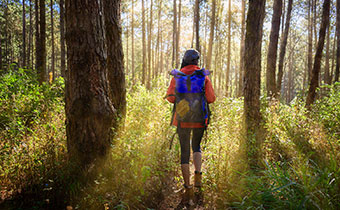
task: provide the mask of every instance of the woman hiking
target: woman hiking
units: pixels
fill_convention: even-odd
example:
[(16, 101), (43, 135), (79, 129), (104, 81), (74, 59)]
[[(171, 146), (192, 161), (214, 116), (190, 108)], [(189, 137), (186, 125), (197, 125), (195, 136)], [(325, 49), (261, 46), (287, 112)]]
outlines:
[(190, 200), (190, 196), (192, 189), (190, 182), (190, 170), (189, 166), (190, 152), (190, 139), (193, 152), (193, 163), (195, 168), (194, 175), (194, 186), (199, 188), (203, 185), (201, 181), (202, 177), (201, 167), (202, 163), (202, 155), (200, 145), (203, 135), (208, 123), (209, 117), (209, 111), (208, 104), (213, 103), (216, 97), (210, 80), (208, 76), (210, 72), (197, 66), (200, 56), (199, 52), (193, 49), (189, 49), (185, 53), (182, 60), (180, 71), (174, 69), (171, 74), (175, 77), (172, 79), (167, 91), (167, 100), (170, 102), (175, 104), (172, 125), (177, 126), (177, 132), (179, 137), (181, 150), (181, 167), (185, 191), (183, 195), (183, 202), (187, 202)]

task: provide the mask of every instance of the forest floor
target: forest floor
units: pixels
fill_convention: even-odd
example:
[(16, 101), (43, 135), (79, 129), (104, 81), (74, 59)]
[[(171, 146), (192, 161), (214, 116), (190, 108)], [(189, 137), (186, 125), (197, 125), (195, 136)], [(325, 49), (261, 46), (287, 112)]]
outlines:
[[(199, 189), (195, 187), (193, 187), (193, 193), (191, 197), (191, 199), (188, 204), (184, 204), (182, 200), (182, 196), (184, 192), (183, 184), (174, 177), (178, 177), (182, 174), (178, 171), (171, 175), (165, 180), (167, 183), (167, 187), (163, 190), (163, 194), (164, 198), (160, 203), (157, 209), (162, 210), (178, 210), (182, 209), (195, 210), (201, 210), (206, 209), (204, 206), (203, 192), (202, 189)], [(192, 163), (190, 166), (190, 172), (194, 171), (194, 167)], [(190, 180), (192, 184), (193, 183), (194, 177), (192, 172)]]

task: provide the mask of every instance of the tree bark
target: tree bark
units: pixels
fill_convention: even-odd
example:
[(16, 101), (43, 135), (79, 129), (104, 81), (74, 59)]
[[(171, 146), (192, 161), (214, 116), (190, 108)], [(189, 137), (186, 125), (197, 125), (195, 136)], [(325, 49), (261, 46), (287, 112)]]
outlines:
[(200, 0), (195, 0), (195, 24), (196, 40), (196, 50), (199, 52), (201, 52), (200, 45), (199, 36), (199, 32), (200, 12), (199, 14), (200, 6)]
[(148, 30), (148, 65), (147, 82), (147, 88), (150, 89), (151, 87), (151, 76), (152, 52), (151, 48), (152, 42), (151, 40), (153, 39), (152, 35), (153, 17), (153, 0), (151, 0), (150, 13), (150, 18)]
[(319, 33), (319, 38), (318, 45), (315, 56), (313, 69), (312, 72), (312, 77), (310, 83), (309, 89), (306, 102), (306, 107), (310, 109), (310, 105), (314, 103), (316, 95), (316, 90), (318, 86), (319, 78), (319, 70), (320, 72), (322, 53), (325, 41), (326, 29), (329, 23), (330, 5), (330, 0), (324, 0), (323, 7), (322, 17), (322, 21)]
[(216, 7), (216, 0), (212, 0), (212, 12), (210, 28), (209, 44), (208, 47), (207, 59), (206, 68), (210, 70), (211, 66), (212, 54), (212, 50), (214, 38), (215, 25)]
[(336, 65), (334, 78), (334, 82), (338, 82), (339, 80), (340, 61), (340, 0), (337, 0), (336, 3), (336, 30), (337, 44), (336, 61)]
[[(105, 28), (106, 37), (107, 55), (107, 66), (110, 91), (111, 94), (109, 95), (113, 103), (114, 108), (117, 110), (118, 118), (121, 119), (125, 119), (126, 109), (126, 93), (125, 82), (124, 65), (123, 56), (122, 37), (121, 39), (122, 32), (121, 23), (120, 8), (121, 0), (103, 0), (104, 6)], [(117, 128), (119, 121), (114, 120), (113, 128)]]
[[(106, 64), (105, 34), (105, 28), (103, 24), (102, 9), (101, 1), (66, 0), (66, 34), (68, 67), (66, 85), (66, 124), (67, 144), (69, 156), (72, 161), (83, 167), (87, 166), (92, 163), (98, 158), (104, 157), (106, 155), (110, 145), (112, 128), (115, 110), (110, 100), (109, 95), (110, 94), (108, 80), (112, 81), (107, 77), (108, 71)], [(114, 5), (118, 2), (114, 0)], [(120, 60), (119, 65), (123, 65)]]
[(173, 44), (172, 50), (173, 48), (172, 55), (172, 67), (173, 67), (177, 68), (176, 63), (176, 58), (177, 52), (176, 48), (177, 38), (176, 36), (177, 32), (177, 7), (176, 0), (173, 0), (173, 14), (174, 12), (173, 19), (173, 41), (172, 46)]
[(284, 34), (283, 35), (280, 46), (279, 63), (278, 69), (277, 86), (277, 96), (281, 95), (280, 94), (281, 86), (282, 82), (283, 70), (284, 59), (286, 51), (286, 47), (289, 33), (290, 23), (291, 15), (293, 0), (289, 0), (288, 2), (287, 17), (285, 24)]
[(23, 11), (22, 16), (23, 25), (22, 32), (22, 42), (23, 40), (22, 49), (22, 66), (25, 67), (26, 65), (26, 15), (25, 0), (23, 0), (22, 3), (23, 8), (22, 6)]
[(52, 50), (51, 61), (52, 80), (53, 82), (54, 80), (56, 75), (55, 74), (55, 54), (54, 37), (54, 22), (53, 17), (54, 19), (53, 10), (53, 5), (54, 1), (52, 0), (51, 1), (51, 6), (50, 4), (51, 14), (51, 46)]
[(60, 0), (60, 41), (61, 59), (61, 74), (65, 79), (66, 72), (65, 55), (65, 21), (64, 23), (65, 18), (64, 5), (64, 0)]
[(39, 14), (39, 0), (35, 0), (35, 59), (36, 59), (35, 63), (35, 67), (37, 71), (38, 77), (40, 77), (40, 75), (38, 69), (38, 58), (39, 58), (38, 54), (40, 51), (40, 41), (39, 43), (40, 38), (40, 34), (39, 19), (40, 21)]
[(243, 94), (243, 86), (244, 68), (244, 57), (245, 33), (245, 0), (242, 0), (242, 4), (241, 19), (241, 34), (240, 51), (240, 62), (239, 79), (239, 90), (238, 95), (240, 98)]
[(261, 121), (260, 106), (260, 87), (261, 65), (261, 49), (262, 43), (263, 21), (265, 14), (265, 0), (254, 0), (249, 2), (249, 6), (246, 24), (245, 47), (245, 52), (244, 57), (245, 65), (244, 88), (244, 110), (247, 141), (246, 144), (246, 153), (248, 156), (248, 160), (250, 168), (256, 168), (260, 162), (260, 154), (261, 150), (260, 148), (262, 140), (259, 136), (259, 126)]
[[(228, 40), (227, 57), (227, 62), (226, 79), (226, 87), (225, 94), (227, 97), (231, 95), (230, 93), (229, 95), (229, 80), (231, 64), (231, 0), (229, 0), (228, 9), (228, 33), (227, 31), (228, 36)], [(209, 59), (210, 61), (211, 57), (211, 55)], [(210, 50), (210, 46), (209, 44), (209, 48)], [(214, 7), (213, 10), (214, 12)], [(213, 20), (214, 22), (214, 19)]]
[(327, 28), (327, 36), (326, 53), (325, 65), (324, 76), (324, 83), (327, 84), (331, 84), (329, 83), (328, 83), (330, 75), (330, 23)]
[(142, 59), (143, 57), (142, 72), (142, 84), (144, 85), (146, 84), (145, 77), (147, 65), (146, 64), (146, 38), (145, 31), (146, 33), (145, 24), (145, 15), (144, 0), (142, 0), (142, 44), (143, 52)]
[(180, 39), (181, 23), (181, 16), (182, 4), (182, 0), (179, 0), (178, 18), (177, 30), (176, 37), (176, 67), (180, 66), (179, 65), (179, 53)]
[(131, 49), (132, 47), (131, 52), (132, 50), (131, 55), (132, 53), (131, 58), (131, 63), (132, 79), (132, 83), (135, 84), (135, 57), (134, 59), (135, 54), (133, 53), (135, 53), (134, 46), (134, 0), (131, 0), (132, 2), (131, 23)]
[[(29, 23), (30, 27), (29, 25), (29, 35), (28, 48), (27, 65), (30, 67), (28, 68), (33, 68), (33, 52), (32, 54), (33, 46), (33, 42), (32, 44), (33, 39), (33, 35), (32, 20), (32, 0), (29, 0), (29, 17), (30, 15)], [(32, 64), (31, 62), (32, 60)]]
[(39, 83), (41, 84), (46, 81), (47, 77), (46, 76), (46, 17), (45, 10), (46, 12), (45, 0), (39, 0), (39, 17), (40, 15), (39, 22), (39, 38), (38, 40), (39, 44), (39, 48), (37, 48), (37, 69), (39, 76)]
[(312, 65), (313, 67), (312, 59), (313, 41), (313, 31), (311, 15), (311, 9), (312, 5), (311, 4), (311, 0), (309, 0), (308, 3), (308, 60), (308, 76), (307, 85), (310, 82), (312, 73)]
[(273, 13), (271, 29), (269, 47), (268, 46), (267, 65), (266, 81), (267, 91), (267, 95), (270, 97), (274, 96), (276, 92), (276, 75), (277, 53), (278, 43), (280, 28), (280, 23), (282, 11), (282, 0), (275, 0), (274, 2), (273, 9)]

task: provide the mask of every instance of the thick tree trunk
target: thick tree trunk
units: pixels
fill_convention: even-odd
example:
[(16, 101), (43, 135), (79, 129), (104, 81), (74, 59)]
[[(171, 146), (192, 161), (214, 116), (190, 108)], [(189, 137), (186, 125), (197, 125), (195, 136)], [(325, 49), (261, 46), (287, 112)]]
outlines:
[[(208, 47), (207, 59), (206, 68), (210, 70), (211, 66), (212, 54), (212, 50), (214, 38), (215, 25), (216, 7), (216, 0), (212, 0), (212, 12), (210, 28), (209, 44)], [(227, 72), (228, 74), (228, 71)]]
[(60, 65), (61, 70), (61, 74), (65, 79), (66, 72), (65, 55), (65, 25), (64, 21), (65, 19), (64, 4), (64, 0), (60, 0), (60, 42), (61, 58), (60, 63), (61, 61), (61, 67)]
[(322, 21), (319, 33), (319, 37), (318, 46), (316, 50), (315, 58), (312, 73), (312, 77), (310, 83), (309, 89), (306, 101), (306, 106), (310, 109), (310, 105), (314, 103), (316, 95), (316, 90), (318, 86), (319, 82), (319, 75), (321, 64), (322, 53), (324, 45), (326, 33), (326, 29), (329, 23), (330, 5), (330, 0), (325, 0), (323, 4)]
[[(66, 123), (67, 143), (70, 160), (74, 161), (83, 167), (92, 163), (97, 159), (106, 155), (110, 145), (112, 128), (115, 110), (109, 98), (110, 94), (108, 80), (108, 71), (106, 65), (105, 32), (104, 22), (102, 16), (103, 5), (100, 5), (101, 1), (66, 0), (66, 35), (68, 67), (66, 85)], [(116, 57), (119, 66), (122, 66), (122, 57)], [(119, 74), (120, 69), (114, 73)], [(115, 38), (119, 37), (116, 33)], [(114, 4), (118, 4), (115, 0)], [(118, 92), (119, 87), (116, 87)]]
[(142, 0), (142, 44), (143, 52), (142, 59), (143, 57), (142, 70), (142, 84), (146, 85), (145, 77), (147, 65), (146, 64), (147, 60), (146, 62), (146, 39), (145, 18), (145, 13), (144, 0)]
[(54, 22), (53, 17), (54, 19), (53, 10), (53, 6), (54, 2), (55, 1), (51, 0), (51, 6), (50, 4), (51, 14), (51, 46), (52, 50), (51, 61), (52, 80), (52, 81), (54, 80), (56, 75), (55, 74), (55, 54), (54, 37)]
[(201, 52), (200, 45), (199, 36), (199, 32), (200, 12), (199, 14), (200, 6), (200, 0), (195, 0), (195, 24), (196, 40), (196, 50), (200, 52)]
[(261, 143), (262, 141), (258, 134), (259, 134), (259, 126), (261, 121), (260, 106), (260, 87), (261, 65), (261, 49), (262, 43), (263, 21), (265, 14), (265, 0), (254, 0), (249, 2), (249, 6), (246, 24), (245, 47), (244, 61), (245, 63), (244, 90), (244, 110), (247, 141), (246, 144), (246, 153), (248, 157), (249, 164), (251, 168), (256, 168), (260, 162)]
[(270, 98), (271, 97), (276, 93), (276, 75), (277, 53), (278, 43), (280, 28), (280, 23), (282, 11), (282, 0), (276, 0), (274, 1), (273, 10), (273, 14), (271, 26), (270, 40), (268, 49), (267, 62), (266, 82), (267, 90), (267, 94)]
[[(120, 8), (121, 0), (103, 0), (104, 6), (105, 28), (106, 35), (107, 57), (107, 65), (108, 75), (110, 90), (110, 97), (117, 112), (119, 119), (124, 119), (126, 111), (126, 93), (125, 82), (124, 65), (123, 56), (122, 37), (121, 39), (122, 32), (121, 23)], [(114, 128), (117, 128), (119, 122), (114, 122)]]
[(23, 26), (22, 31), (22, 42), (23, 40), (22, 49), (22, 66), (25, 67), (26, 65), (26, 15), (25, 0), (22, 1), (22, 7), (23, 11), (22, 16), (23, 25), (21, 26)]
[(334, 82), (338, 82), (339, 80), (340, 61), (340, 0), (336, 0), (336, 30), (337, 44), (336, 61), (336, 65), (334, 78)]
[(282, 82), (283, 70), (284, 59), (286, 51), (286, 47), (289, 33), (290, 23), (291, 15), (293, 0), (289, 0), (288, 3), (287, 15), (287, 19), (285, 23), (285, 27), (283, 36), (281, 42), (280, 46), (279, 63), (278, 68), (277, 87), (277, 96), (281, 95), (280, 94), (281, 86)]
[(39, 17), (40, 15), (39, 22), (39, 38), (38, 40), (39, 44), (39, 48), (37, 48), (37, 69), (39, 76), (39, 83), (41, 84), (46, 81), (47, 77), (46, 76), (46, 17), (45, 10), (46, 12), (45, 0), (39, 0)]

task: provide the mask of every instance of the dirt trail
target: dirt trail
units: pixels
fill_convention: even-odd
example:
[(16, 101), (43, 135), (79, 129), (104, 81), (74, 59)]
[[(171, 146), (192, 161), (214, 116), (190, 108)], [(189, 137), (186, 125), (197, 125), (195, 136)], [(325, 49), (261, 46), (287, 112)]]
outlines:
[[(197, 210), (201, 210), (205, 209), (204, 206), (203, 191), (199, 189), (194, 187), (193, 189), (193, 193), (191, 201), (187, 205), (183, 204), (182, 199), (182, 195), (184, 191), (182, 184), (178, 182), (175, 178), (175, 176), (181, 176), (180, 172), (176, 174), (175, 174), (167, 180), (167, 189), (164, 189), (163, 196), (164, 194), (164, 199), (160, 204), (157, 209), (160, 210), (177, 210), (184, 209)], [(193, 184), (194, 176), (193, 178), (193, 174), (194, 168), (192, 163), (190, 167), (191, 175), (191, 184)]]

